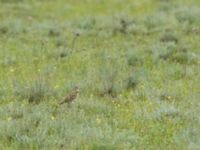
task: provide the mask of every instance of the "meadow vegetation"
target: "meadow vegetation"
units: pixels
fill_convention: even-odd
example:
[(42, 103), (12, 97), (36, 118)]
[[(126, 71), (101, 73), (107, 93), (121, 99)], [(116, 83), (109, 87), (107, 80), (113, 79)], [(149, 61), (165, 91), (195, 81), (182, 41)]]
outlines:
[[(198, 150), (200, 146), (200, 83), (200, 0), (139, 0), (66, 0), (0, 0), (0, 149), (5, 150), (69, 149), (120, 150), (160, 149), (167, 150)], [(58, 105), (75, 86), (80, 87), (80, 95), (72, 105)]]

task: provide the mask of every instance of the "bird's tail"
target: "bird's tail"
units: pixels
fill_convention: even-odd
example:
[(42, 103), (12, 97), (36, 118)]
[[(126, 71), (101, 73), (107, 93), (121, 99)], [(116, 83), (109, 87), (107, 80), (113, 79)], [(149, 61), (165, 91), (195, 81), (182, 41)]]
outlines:
[(61, 103), (60, 101), (60, 105), (64, 104), (65, 102), (66, 101), (62, 101)]

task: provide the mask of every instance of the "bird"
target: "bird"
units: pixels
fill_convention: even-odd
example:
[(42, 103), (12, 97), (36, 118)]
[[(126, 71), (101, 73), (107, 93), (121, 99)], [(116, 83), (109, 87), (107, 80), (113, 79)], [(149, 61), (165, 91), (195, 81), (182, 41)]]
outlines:
[(73, 91), (66, 96), (65, 96), (64, 100), (59, 104), (61, 105), (65, 103), (71, 104), (77, 97), (79, 95), (80, 91), (79, 87), (75, 86), (77, 87), (74, 87)]

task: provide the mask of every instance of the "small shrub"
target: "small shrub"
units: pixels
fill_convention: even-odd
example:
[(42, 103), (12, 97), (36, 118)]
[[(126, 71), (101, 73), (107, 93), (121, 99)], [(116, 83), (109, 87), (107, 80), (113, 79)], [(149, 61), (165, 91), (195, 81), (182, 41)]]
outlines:
[(138, 56), (134, 55), (130, 55), (129, 57), (128, 55), (128, 58), (127, 62), (128, 60), (128, 65), (133, 66), (138, 66), (142, 64), (142, 62), (143, 64), (142, 59), (141, 60)]
[(173, 53), (174, 53), (173, 50), (167, 50), (167, 52), (160, 54), (159, 57), (160, 59), (167, 60), (172, 57)]
[(179, 40), (178, 39), (176, 36), (170, 33), (166, 33), (160, 37), (160, 41), (163, 42), (171, 42), (178, 43)]
[(172, 0), (157, 0), (160, 1), (160, 6), (159, 4), (160, 8), (159, 6), (159, 11), (167, 12), (174, 11), (172, 10), (176, 9), (176, 5), (172, 3)]
[(99, 88), (100, 96), (104, 96), (107, 95), (112, 97), (116, 97), (117, 94), (116, 83), (117, 72), (113, 70), (111, 70), (108, 72), (106, 71), (105, 73), (103, 69), (100, 75), (100, 80), (102, 81), (102, 85)]
[(75, 25), (78, 29), (83, 30), (90, 30), (94, 28), (95, 28), (96, 24), (96, 20), (97, 19), (93, 18), (89, 17), (91, 18), (83, 18), (82, 20), (78, 20), (78, 22), (75, 21), (73, 25), (74, 27)]
[(127, 53), (127, 61), (128, 65), (133, 66), (139, 66), (143, 64), (143, 57), (142, 59), (143, 55), (138, 53), (133, 50), (129, 50)]
[(161, 59), (166, 60), (177, 63), (182, 64), (197, 64), (200, 59), (199, 55), (195, 54), (197, 53), (190, 52), (189, 48), (184, 46), (177, 46), (173, 47), (167, 47), (167, 48), (165, 47), (161, 52), (158, 57)]
[(58, 28), (51, 28), (50, 30), (49, 28), (49, 32), (48, 35), (51, 36), (58, 36), (62, 33), (61, 32)]
[(126, 63), (124, 60), (120, 59), (118, 55), (109, 55), (108, 53), (104, 53), (99, 55), (98, 64), (94, 70), (93, 72), (95, 72), (95, 79), (94, 79), (96, 84), (94, 90), (96, 90), (98, 96), (106, 96), (117, 97), (117, 95), (121, 92), (126, 89), (127, 74), (128, 68)]
[(199, 19), (200, 15), (200, 12), (199, 7), (197, 7), (193, 6), (195, 7), (190, 7), (182, 8), (177, 11), (175, 15), (176, 15), (177, 20), (181, 23), (195, 24), (199, 24), (200, 23)]
[(123, 35), (128, 34), (137, 34), (141, 31), (140, 30), (141, 27), (136, 25), (136, 21), (137, 22), (135, 18), (134, 19), (132, 18), (128, 18), (127, 16), (121, 15), (123, 16), (117, 16), (115, 20), (114, 20), (115, 22), (113, 26), (112, 24), (112, 33), (113, 35), (117, 35), (118, 33), (125, 34)]
[(56, 46), (59, 47), (63, 46), (66, 47), (67, 45), (66, 37), (65, 39), (63, 36), (60, 36), (56, 38), (55, 41)]
[(58, 48), (60, 49), (55, 49), (57, 50), (53, 53), (53, 57), (57, 59), (61, 58), (65, 58), (66, 57), (70, 54), (70, 50), (66, 48)]
[(128, 22), (130, 21), (124, 19), (120, 19), (119, 24), (118, 22), (118, 26), (113, 29), (113, 33), (114, 35), (118, 33), (126, 34), (129, 26), (131, 23), (132, 22)]
[(177, 62), (181, 64), (197, 64), (200, 59), (200, 58), (197, 54), (189, 52), (178, 52), (174, 54), (172, 58), (172, 61)]
[(139, 82), (137, 77), (136, 76), (130, 75), (127, 79), (126, 83), (127, 81), (127, 87), (128, 91), (130, 89), (135, 89)]
[(5, 26), (0, 26), (0, 34), (4, 34), (8, 33), (8, 28)]
[(10, 22), (4, 22), (2, 26), (4, 29), (3, 29), (4, 31), (3, 32), (10, 35), (14, 36), (18, 36), (19, 34), (26, 33), (27, 31), (27, 29), (24, 23), (20, 20), (15, 19), (17, 20), (13, 20)]
[(55, 94), (54, 92), (48, 83), (44, 79), (38, 78), (40, 79), (37, 79), (27, 84), (26, 86), (22, 88), (19, 84), (15, 84), (15, 94), (18, 95), (23, 98), (28, 100), (29, 103), (33, 103), (36, 104), (42, 101), (47, 100), (47, 98), (48, 98), (54, 95)]
[(167, 16), (163, 13), (158, 13), (145, 17), (145, 20), (144, 18), (143, 22), (147, 28), (148, 29), (152, 29), (157, 27), (161, 27), (161, 26), (165, 25), (165, 24), (167, 21)]
[(6, 56), (4, 56), (4, 58), (0, 60), (0, 65), (3, 67), (15, 66), (17, 63), (17, 58), (15, 56), (11, 56), (11, 54), (10, 54)]
[(187, 64), (189, 62), (189, 58), (187, 53), (179, 52), (177, 53), (175, 53), (172, 57), (172, 61), (177, 62), (181, 64)]

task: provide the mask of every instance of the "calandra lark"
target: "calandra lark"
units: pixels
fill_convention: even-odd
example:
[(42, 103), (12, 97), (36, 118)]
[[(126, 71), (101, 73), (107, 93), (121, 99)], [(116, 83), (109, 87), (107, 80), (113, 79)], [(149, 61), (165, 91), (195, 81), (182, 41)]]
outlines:
[(79, 87), (75, 87), (73, 91), (70, 93), (69, 92), (69, 96), (68, 94), (60, 104), (61, 105), (65, 103), (71, 104), (69, 103), (71, 103), (76, 99), (79, 94), (80, 90)]

